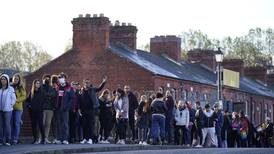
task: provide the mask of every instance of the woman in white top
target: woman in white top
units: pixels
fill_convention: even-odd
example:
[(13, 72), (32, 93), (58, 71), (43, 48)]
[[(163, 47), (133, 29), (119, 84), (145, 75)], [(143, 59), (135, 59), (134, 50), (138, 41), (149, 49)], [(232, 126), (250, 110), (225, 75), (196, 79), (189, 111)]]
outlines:
[[(0, 80), (0, 144), (4, 144), (8, 146), (10, 146), (11, 140), (11, 120), (13, 108), (13, 104), (14, 105), (16, 101), (16, 97), (15, 93), (14, 88), (10, 86), (9, 80), (9, 76), (6, 74), (2, 74), (0, 78), (1, 82)], [(3, 140), (5, 137), (5, 141)], [(4, 131), (4, 135), (3, 133)]]
[(116, 113), (117, 130), (119, 139), (117, 143), (118, 144), (125, 144), (126, 135), (126, 131), (128, 122), (129, 114), (129, 103), (128, 99), (125, 95), (125, 92), (121, 89), (117, 89), (116, 93), (116, 97), (114, 101), (114, 106)]

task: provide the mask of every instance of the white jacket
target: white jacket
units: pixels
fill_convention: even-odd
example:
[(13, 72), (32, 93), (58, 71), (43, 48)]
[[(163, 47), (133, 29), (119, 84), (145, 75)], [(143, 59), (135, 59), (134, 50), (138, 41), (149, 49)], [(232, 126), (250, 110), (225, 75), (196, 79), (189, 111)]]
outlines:
[(8, 80), (8, 87), (9, 88), (5, 89), (0, 88), (0, 111), (8, 112), (13, 110), (13, 106), (16, 102), (16, 97), (14, 88), (9, 85), (9, 76), (5, 74), (3, 74), (2, 73), (1, 78), (4, 77)]
[(189, 124), (189, 111), (186, 107), (185, 109), (180, 111), (179, 109), (176, 109), (175, 113), (175, 117), (176, 125), (179, 126), (187, 126), (188, 128)]

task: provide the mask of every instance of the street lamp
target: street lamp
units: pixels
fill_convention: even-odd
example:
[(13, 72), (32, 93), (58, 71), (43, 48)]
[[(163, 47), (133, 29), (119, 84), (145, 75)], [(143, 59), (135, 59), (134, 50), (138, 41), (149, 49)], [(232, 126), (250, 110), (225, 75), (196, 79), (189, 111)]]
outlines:
[(223, 60), (223, 54), (219, 46), (217, 53), (216, 51), (215, 57), (217, 64), (217, 84), (218, 88), (217, 93), (218, 102), (221, 107), (223, 107), (222, 96), (222, 84), (221, 79), (222, 81), (221, 76), (223, 75), (221, 75), (222, 73), (221, 68), (221, 64)]

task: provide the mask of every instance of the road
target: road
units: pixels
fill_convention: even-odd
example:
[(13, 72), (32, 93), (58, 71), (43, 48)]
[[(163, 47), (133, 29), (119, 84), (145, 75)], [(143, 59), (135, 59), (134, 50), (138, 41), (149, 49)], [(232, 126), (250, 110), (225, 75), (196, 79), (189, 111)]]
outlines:
[[(223, 148), (221, 149), (215, 148), (211, 148), (209, 149), (179, 149), (161, 150), (148, 150), (130, 151), (126, 151), (108, 152), (101, 152), (98, 154), (184, 154), (182, 153), (191, 154), (274, 154), (274, 148), (270, 149), (262, 148), (258, 149), (260, 148), (233, 148), (227, 149)], [(84, 154), (93, 154), (91, 153), (81, 153)]]

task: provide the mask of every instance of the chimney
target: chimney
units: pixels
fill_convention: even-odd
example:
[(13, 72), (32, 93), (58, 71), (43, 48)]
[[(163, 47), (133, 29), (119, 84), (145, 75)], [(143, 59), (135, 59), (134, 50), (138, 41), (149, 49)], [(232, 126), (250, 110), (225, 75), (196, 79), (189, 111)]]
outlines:
[(195, 49), (188, 51), (187, 55), (188, 57), (188, 61), (191, 63), (198, 63), (203, 65), (207, 68), (212, 71), (215, 71), (217, 66), (217, 63), (215, 57), (216, 51), (212, 50)]
[(241, 59), (224, 59), (222, 63), (223, 68), (238, 72), (240, 73), (240, 76), (244, 76), (244, 61)]
[(115, 21), (115, 22), (114, 26), (111, 26), (110, 29), (110, 42), (113, 43), (122, 43), (135, 50), (136, 48), (136, 42), (137, 38), (136, 36), (137, 32), (137, 28), (129, 23), (130, 24), (122, 23), (121, 26), (119, 21)]
[(272, 74), (267, 74), (267, 85), (272, 86), (274, 86), (274, 73), (270, 73)]
[(92, 51), (93, 52), (97, 52), (97, 53), (108, 48), (109, 46), (109, 27), (110, 23), (109, 18), (103, 16), (105, 15), (101, 14), (98, 16), (99, 15), (95, 14), (94, 14), (92, 18), (90, 14), (86, 14), (85, 16), (81, 15), (80, 14), (78, 18), (74, 18), (71, 23), (73, 24), (73, 47), (74, 49), (78, 49), (82, 52), (88, 52)]
[(164, 54), (176, 61), (179, 62), (181, 59), (181, 38), (177, 37), (173, 35), (168, 35), (166, 36), (156, 36), (150, 39), (150, 52), (155, 54), (162, 55)]
[(265, 67), (261, 66), (253, 66), (249, 67), (245, 67), (244, 70), (244, 75), (247, 77), (251, 78), (255, 80), (259, 80), (264, 83), (266, 83), (267, 79), (266, 81), (267, 77), (267, 69)]

